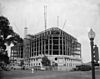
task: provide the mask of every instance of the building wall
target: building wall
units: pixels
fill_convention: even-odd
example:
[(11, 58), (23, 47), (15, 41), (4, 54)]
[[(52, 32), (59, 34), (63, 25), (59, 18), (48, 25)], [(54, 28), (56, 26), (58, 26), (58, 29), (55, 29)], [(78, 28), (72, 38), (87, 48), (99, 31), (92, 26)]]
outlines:
[[(81, 59), (78, 59), (74, 57), (62, 55), (57, 56), (59, 55), (46, 55), (49, 59), (51, 62), (51, 66), (53, 63), (57, 63), (58, 65), (58, 69), (60, 70), (64, 70), (62, 69), (67, 70), (72, 70), (70, 69), (77, 67), (75, 66), (81, 64)], [(43, 67), (41, 61), (42, 61), (42, 57), (45, 55), (39, 55), (41, 56), (36, 56), (29, 59), (31, 59), (30, 62), (30, 67), (38, 66)]]
[[(74, 56), (76, 55), (80, 57), (81, 56), (80, 52), (81, 54), (81, 44), (77, 42), (77, 40), (73, 37), (70, 35), (65, 33), (61, 30), (57, 28), (52, 29), (54, 28), (51, 29), (49, 30), (40, 34), (35, 35), (31, 37), (30, 35), (31, 38), (26, 39), (29, 40), (30, 40), (31, 44), (30, 42), (31, 45), (29, 49), (30, 49), (29, 55), (31, 56), (29, 57), (38, 56), (39, 54), (43, 54), (56, 55), (74, 55)], [(26, 47), (25, 49), (27, 50)]]
[[(77, 41), (78, 40), (69, 34), (65, 32), (58, 28), (51, 28), (49, 29), (48, 29), (45, 31), (39, 33), (35, 35), (26, 35), (28, 36), (24, 39), (23, 48), (23, 57), (25, 66), (30, 67), (37, 66), (41, 66), (42, 68), (42, 62), (41, 64), (42, 58), (45, 54), (50, 60), (52, 65), (53, 61), (54, 62), (58, 63), (58, 69), (62, 69), (61, 68), (65, 69), (69, 69), (69, 70), (73, 68), (77, 65), (81, 63), (81, 44)], [(16, 49), (15, 45), (14, 47), (14, 51)]]
[(12, 47), (11, 48), (11, 53), (10, 58), (11, 64), (15, 65), (19, 65), (23, 57), (23, 44), (18, 44)]
[[(81, 63), (81, 45), (77, 40), (77, 39), (63, 31), (58, 28), (52, 28), (45, 31), (46, 32), (41, 32), (35, 35), (27, 35), (27, 39), (26, 37), (25, 41), (26, 39), (28, 44), (24, 45), (29, 48), (27, 49), (26, 47), (25, 50), (28, 51), (23, 53), (28, 54), (26, 58), (26, 61), (29, 60), (27, 63), (27, 65), (31, 66), (29, 67), (36, 66), (42, 66), (41, 61), (41, 60), (43, 56), (44, 55), (48, 56), (49, 59), (53, 62), (57, 62), (59, 67), (62, 66), (67, 67), (69, 69), (73, 68), (77, 65)], [(61, 57), (59, 58), (57, 59), (59, 60), (55, 60), (56, 57)], [(30, 57), (30, 61), (29, 59)], [(68, 56), (70, 57), (67, 57)]]

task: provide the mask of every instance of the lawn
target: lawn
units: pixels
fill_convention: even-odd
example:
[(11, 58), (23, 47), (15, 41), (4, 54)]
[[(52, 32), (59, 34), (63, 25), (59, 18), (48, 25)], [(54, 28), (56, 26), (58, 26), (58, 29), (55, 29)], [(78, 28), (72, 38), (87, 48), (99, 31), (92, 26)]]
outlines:
[[(72, 72), (64, 71), (36, 71), (33, 73), (32, 74), (30, 70), (13, 70), (11, 71), (3, 71), (1, 75), (0, 73), (1, 77), (1, 79), (92, 79), (91, 76), (91, 71), (83, 71), (85, 72), (79, 71)], [(100, 71), (96, 71), (96, 79), (100, 79)]]

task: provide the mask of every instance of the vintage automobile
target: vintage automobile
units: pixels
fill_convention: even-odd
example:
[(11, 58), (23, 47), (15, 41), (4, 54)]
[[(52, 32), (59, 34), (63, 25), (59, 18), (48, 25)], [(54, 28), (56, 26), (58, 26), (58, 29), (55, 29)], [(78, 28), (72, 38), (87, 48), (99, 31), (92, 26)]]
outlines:
[(23, 67), (19, 66), (15, 65), (16, 66), (12, 66), (9, 68), (16, 70), (17, 69), (21, 69)]

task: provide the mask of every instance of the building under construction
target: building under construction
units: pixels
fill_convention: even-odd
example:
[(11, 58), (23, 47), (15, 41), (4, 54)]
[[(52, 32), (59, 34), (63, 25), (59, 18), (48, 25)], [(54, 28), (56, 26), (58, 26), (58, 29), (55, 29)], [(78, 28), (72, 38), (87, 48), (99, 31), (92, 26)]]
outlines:
[[(54, 62), (58, 64), (58, 69), (70, 70), (71, 69), (77, 67), (75, 66), (81, 64), (81, 45), (76, 38), (75, 38), (69, 34), (65, 32), (57, 27), (52, 27), (54, 28), (51, 28), (41, 32), (34, 35), (26, 35), (26, 38), (25, 36), (24, 41), (22, 45), (23, 46), (23, 50), (19, 49), (17, 50), (21, 50), (23, 54), (22, 54), (24, 61), (24, 65), (28, 67), (31, 67), (38, 66), (42, 67), (42, 62), (41, 64), (42, 58), (44, 55), (48, 57), (51, 62), (51, 66)], [(12, 47), (13, 49), (11, 49), (12, 57), (14, 58), (13, 54), (16, 47), (15, 46), (13, 47)], [(15, 48), (14, 50), (14, 48), (15, 47)]]
[(14, 64), (19, 65), (20, 65), (20, 63), (23, 58), (23, 43), (20, 43), (16, 45), (11, 47), (11, 51), (10, 58), (11, 64), (16, 65)]

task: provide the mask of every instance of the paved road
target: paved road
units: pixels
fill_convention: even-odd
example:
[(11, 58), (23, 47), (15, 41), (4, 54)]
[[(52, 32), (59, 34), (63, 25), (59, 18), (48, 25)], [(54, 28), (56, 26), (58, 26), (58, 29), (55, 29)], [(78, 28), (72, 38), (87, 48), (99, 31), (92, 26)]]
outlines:
[[(2, 78), (0, 79), (91, 79), (91, 72), (90, 71), (86, 72), (79, 72), (81, 71), (75, 72), (77, 71), (73, 72), (61, 71), (38, 71), (34, 73), (30, 73), (32, 72), (27, 70), (27, 71), (14, 70), (16, 71), (10, 71), (4, 72), (6, 71), (2, 72)], [(96, 79), (100, 79), (100, 71), (96, 71)]]

